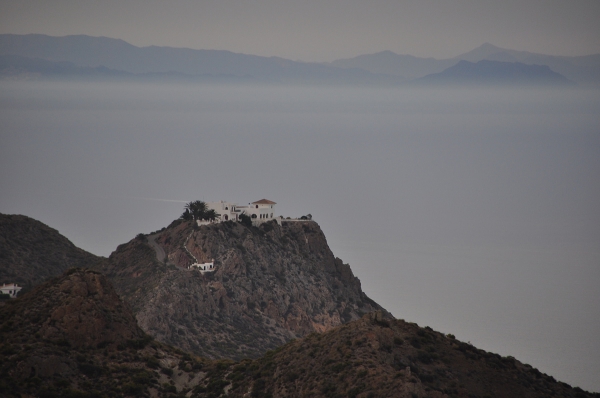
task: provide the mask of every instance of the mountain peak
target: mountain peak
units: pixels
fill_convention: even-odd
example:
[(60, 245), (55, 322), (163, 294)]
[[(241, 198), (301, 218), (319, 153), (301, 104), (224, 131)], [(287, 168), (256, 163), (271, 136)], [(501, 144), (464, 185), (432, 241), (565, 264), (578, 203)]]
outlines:
[(22, 295), (35, 286), (47, 279), (61, 274), (68, 269), (74, 267), (85, 267), (90, 266), (101, 258), (78, 248), (56, 230), (38, 221), (23, 215), (14, 215), (0, 214), (0, 252), (4, 254), (0, 258), (0, 283), (17, 283), (25, 288), (18, 294)]
[(466, 61), (476, 62), (480, 60), (488, 58), (498, 53), (508, 51), (487, 42), (472, 50), (458, 56), (453, 59), (468, 60)]
[(440, 73), (431, 74), (417, 80), (416, 83), (450, 85), (472, 85), (533, 86), (549, 85), (553, 86), (574, 84), (564, 77), (564, 76), (553, 71), (547, 65), (528, 65), (517, 62), (508, 62), (485, 60), (481, 60), (476, 62), (472, 62), (465, 60), (461, 60), (453, 66), (446, 69)]
[[(353, 274), (349, 266), (334, 256), (319, 225), (313, 221), (282, 221), (282, 226), (274, 221), (264, 223), (257, 227), (249, 227), (233, 221), (199, 226), (193, 221), (176, 220), (172, 225), (157, 233), (139, 237), (119, 247), (98, 269), (109, 276), (122, 298), (131, 305), (142, 328), (158, 340), (207, 357), (237, 359), (247, 357), (257, 357), (291, 339), (328, 330), (343, 323), (358, 319), (364, 314), (382, 308), (362, 292), (360, 282)], [(194, 262), (214, 264), (214, 272), (202, 274), (190, 267)]]

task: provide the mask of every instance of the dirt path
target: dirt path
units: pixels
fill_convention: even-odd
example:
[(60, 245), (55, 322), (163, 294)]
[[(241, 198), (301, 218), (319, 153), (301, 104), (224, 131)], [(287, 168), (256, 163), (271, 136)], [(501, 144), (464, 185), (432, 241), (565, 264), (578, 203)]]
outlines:
[(158, 261), (162, 263), (164, 260), (166, 256), (164, 249), (159, 245), (155, 242), (155, 237), (156, 239), (157, 235), (151, 235), (147, 236), (148, 244), (155, 250)]

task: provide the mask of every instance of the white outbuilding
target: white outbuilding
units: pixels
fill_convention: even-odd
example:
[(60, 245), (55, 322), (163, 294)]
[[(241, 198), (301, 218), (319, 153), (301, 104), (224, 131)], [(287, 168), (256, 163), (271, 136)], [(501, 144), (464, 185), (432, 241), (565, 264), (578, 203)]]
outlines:
[(23, 287), (19, 287), (17, 284), (11, 283), (13, 284), (3, 284), (1, 288), (0, 286), (0, 291), (1, 293), (10, 295), (11, 298), (16, 298), (18, 293), (22, 288)]

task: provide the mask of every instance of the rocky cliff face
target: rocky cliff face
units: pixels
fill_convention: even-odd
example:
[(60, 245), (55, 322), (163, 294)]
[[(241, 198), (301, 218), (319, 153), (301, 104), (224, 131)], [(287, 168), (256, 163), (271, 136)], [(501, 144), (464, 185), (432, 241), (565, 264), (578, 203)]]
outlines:
[(101, 258), (78, 248), (66, 238), (57, 231), (38, 221), (22, 215), (8, 215), (0, 214), (0, 283), (17, 283), (25, 289), (19, 294), (22, 294), (36, 285), (51, 277), (60, 275), (69, 268), (90, 266)]
[[(359, 280), (353, 275), (349, 266), (333, 256), (317, 223), (309, 222), (284, 222), (281, 227), (274, 222), (266, 223), (257, 228), (231, 222), (198, 227), (192, 222), (176, 222), (160, 233), (147, 237), (139, 237), (120, 247), (98, 268), (113, 281), (118, 292), (133, 308), (141, 328), (159, 340), (207, 357), (232, 358), (256, 357), (290, 340), (316, 331), (322, 332), (349, 321), (358, 319), (364, 314), (381, 308), (362, 292)], [(216, 268), (215, 272), (203, 274), (186, 268), (196, 260), (201, 263), (214, 260)]]

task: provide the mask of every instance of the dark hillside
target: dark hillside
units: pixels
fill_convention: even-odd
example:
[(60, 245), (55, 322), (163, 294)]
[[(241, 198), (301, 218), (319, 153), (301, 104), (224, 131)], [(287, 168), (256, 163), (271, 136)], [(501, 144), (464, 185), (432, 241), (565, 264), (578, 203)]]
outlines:
[[(206, 357), (239, 359), (246, 357), (258, 357), (288, 341), (316, 331), (322, 332), (349, 321), (358, 319), (364, 314), (381, 308), (362, 292), (359, 280), (355, 277), (347, 264), (334, 257), (320, 228), (315, 222), (285, 222), (280, 226), (274, 222), (263, 224), (259, 229), (232, 222), (197, 227), (193, 222), (176, 222), (159, 233), (148, 236), (141, 236), (121, 246), (96, 268), (109, 277), (122, 298), (131, 305), (141, 328), (158, 340)], [(215, 259), (216, 272), (203, 274), (186, 268), (196, 260), (202, 264)]]
[(71, 269), (65, 274), (35, 288), (23, 297), (10, 301), (0, 309), (0, 397), (84, 397), (162, 396), (194, 387), (205, 373), (199, 370), (209, 363), (182, 353), (170, 347), (155, 342), (140, 329), (127, 305), (123, 303), (105, 277), (94, 271), (79, 269)]
[(294, 341), (256, 361), (245, 361), (232, 368), (227, 378), (235, 382), (228, 396), (243, 397), (251, 390), (251, 396), (292, 397), (405, 397), (409, 398), (424, 397), (440, 398), (453, 397), (473, 398), (478, 397), (532, 398), (537, 397), (598, 397), (600, 394), (591, 394), (557, 381), (553, 378), (511, 357), (504, 357), (484, 351), (427, 328), (420, 328), (416, 324), (383, 318), (380, 313), (372, 313), (359, 320), (336, 328), (322, 334), (312, 334), (301, 340)]
[(245, 359), (239, 362), (201, 359), (156, 342), (136, 325), (133, 315), (102, 275), (90, 270), (73, 269), (0, 308), (0, 397), (74, 397), (85, 398), (108, 397), (273, 397), (405, 397), (409, 398), (482, 397), (558, 397), (582, 398), (598, 396), (564, 384), (511, 357), (504, 358), (481, 350), (430, 329), (386, 317), (384, 312), (378, 311), (323, 333), (313, 333), (302, 339), (292, 341), (256, 360)]
[(462, 60), (455, 65), (446, 69), (442, 72), (428, 75), (414, 81), (412, 84), (429, 85), (478, 85), (525, 86), (571, 86), (575, 84), (563, 76), (551, 70), (548, 66), (542, 65), (528, 65), (517, 62), (505, 62), (484, 60), (474, 63)]
[(25, 289), (20, 294), (24, 293), (32, 287), (51, 277), (60, 275), (66, 270), (73, 267), (89, 267), (102, 258), (78, 248), (66, 238), (57, 231), (38, 221), (22, 215), (10, 215), (0, 214), (0, 283), (17, 283)]
[[(156, 234), (136, 237), (98, 265), (111, 271), (111, 278), (122, 287), (121, 295), (136, 305), (137, 316), (151, 332), (163, 339), (215, 357), (254, 355), (259, 359), (244, 359), (236, 363), (227, 359), (206, 360), (154, 340), (139, 327), (129, 305), (123, 302), (107, 278), (94, 270), (74, 269), (39, 285), (26, 294), (0, 306), (0, 397), (222, 397), (453, 397), (566, 397), (573, 398), (600, 397), (560, 382), (511, 357), (489, 353), (425, 327), (394, 319), (382, 309), (360, 316), (379, 307), (365, 296), (348, 266), (333, 257), (316, 222), (270, 224), (249, 228), (235, 222), (198, 227), (191, 223), (178, 221)], [(184, 268), (193, 255), (200, 262), (215, 258), (216, 272), (204, 274)]]

